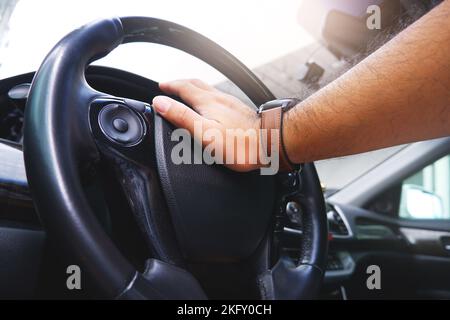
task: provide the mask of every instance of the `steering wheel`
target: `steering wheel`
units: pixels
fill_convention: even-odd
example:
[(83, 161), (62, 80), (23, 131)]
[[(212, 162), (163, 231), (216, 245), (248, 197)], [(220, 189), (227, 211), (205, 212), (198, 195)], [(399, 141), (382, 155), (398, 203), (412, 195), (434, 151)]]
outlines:
[[(174, 143), (170, 138), (173, 128), (154, 112), (147, 102), (113, 96), (93, 89), (85, 80), (85, 69), (92, 62), (106, 55), (120, 44), (135, 42), (158, 43), (182, 50), (204, 61), (221, 72), (239, 87), (257, 106), (275, 97), (253, 73), (228, 52), (210, 40), (187, 28), (167, 21), (144, 17), (124, 17), (96, 21), (73, 31), (56, 44), (44, 60), (33, 80), (26, 108), (24, 135), (24, 153), (27, 176), (35, 205), (46, 231), (63, 244), (79, 260), (107, 298), (138, 299), (205, 299), (207, 295), (201, 284), (190, 270), (190, 265), (198, 263), (210, 264), (212, 269), (217, 263), (238, 261), (251, 264), (254, 271), (254, 282), (263, 299), (308, 299), (317, 296), (323, 276), (327, 247), (327, 223), (323, 196), (314, 164), (304, 164), (302, 170), (288, 175), (262, 176), (257, 173), (236, 173), (218, 165), (176, 165), (169, 159)], [(90, 164), (102, 162), (112, 166), (132, 213), (145, 237), (150, 256), (144, 270), (139, 271), (119, 250), (96, 217), (84, 190), (82, 178)], [(296, 201), (301, 207), (302, 235), (298, 260), (292, 260), (283, 250), (276, 254), (273, 248), (280, 219), (280, 211), (288, 201)]]

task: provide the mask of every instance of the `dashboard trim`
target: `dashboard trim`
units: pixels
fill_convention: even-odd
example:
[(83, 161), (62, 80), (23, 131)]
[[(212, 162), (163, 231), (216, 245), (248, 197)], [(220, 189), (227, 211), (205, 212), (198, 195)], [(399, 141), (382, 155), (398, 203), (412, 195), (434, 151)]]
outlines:
[(353, 238), (354, 234), (346, 216), (342, 209), (337, 205), (333, 204), (332, 207), (339, 215), (348, 231), (348, 235), (337, 235), (333, 234), (333, 238), (338, 239), (349, 239)]

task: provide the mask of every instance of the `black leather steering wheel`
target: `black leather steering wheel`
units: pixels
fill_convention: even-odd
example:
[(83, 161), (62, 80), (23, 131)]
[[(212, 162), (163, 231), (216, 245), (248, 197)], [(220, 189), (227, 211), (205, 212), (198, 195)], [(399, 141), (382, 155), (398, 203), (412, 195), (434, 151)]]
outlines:
[[(24, 132), (24, 153), (27, 175), (35, 205), (46, 230), (68, 248), (82, 263), (107, 298), (142, 299), (202, 299), (207, 297), (197, 279), (188, 271), (190, 263), (219, 263), (223, 261), (258, 261), (254, 277), (263, 299), (309, 299), (317, 294), (323, 277), (327, 247), (327, 225), (323, 196), (314, 165), (304, 163), (302, 172), (288, 176), (293, 182), (287, 195), (277, 177), (235, 173), (221, 166), (195, 165), (175, 165), (168, 159), (174, 142), (169, 138), (173, 128), (155, 113), (147, 102), (112, 96), (95, 90), (85, 81), (85, 70), (89, 63), (106, 55), (119, 45), (131, 42), (146, 42), (157, 43), (180, 49), (208, 63), (230, 79), (257, 105), (275, 98), (254, 74), (224, 49), (196, 32), (168, 21), (142, 17), (126, 17), (101, 20), (84, 26), (67, 35), (48, 54), (34, 78), (27, 103)], [(84, 191), (81, 178), (90, 164), (101, 162), (111, 164), (138, 224), (145, 237), (151, 256), (143, 272), (138, 272), (112, 242), (95, 216)], [(282, 251), (273, 262), (271, 246), (279, 208), (293, 198), (301, 205), (303, 233), (300, 260), (294, 262)]]

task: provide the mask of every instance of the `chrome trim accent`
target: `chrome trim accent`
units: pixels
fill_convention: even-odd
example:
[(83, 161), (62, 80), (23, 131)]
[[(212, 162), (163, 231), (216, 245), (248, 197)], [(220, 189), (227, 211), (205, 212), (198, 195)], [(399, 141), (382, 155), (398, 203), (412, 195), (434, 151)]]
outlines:
[(299, 235), (303, 235), (303, 231), (301, 230), (291, 228), (287, 227), (285, 227), (283, 228), (283, 232), (285, 232), (291, 234)]
[(426, 254), (440, 256), (445, 256), (447, 257), (450, 250), (450, 244), (443, 241), (446, 239), (450, 239), (450, 232), (411, 228), (405, 227), (400, 227), (399, 230), (406, 240), (412, 247), (412, 251), (417, 254)]
[(399, 229), (406, 239), (410, 245), (415, 245), (415, 246), (419, 245), (424, 242), (432, 242), (439, 243), (441, 240), (441, 238), (450, 238), (450, 232), (430, 230), (413, 228), (404, 227), (400, 227)]
[(345, 214), (339, 206), (334, 204), (330, 204), (330, 206), (334, 209), (336, 213), (338, 213), (342, 220), (344, 224), (348, 231), (348, 235), (337, 235), (333, 234), (333, 238), (340, 239), (347, 239), (352, 238), (354, 234), (347, 219)]
[(340, 286), (340, 291), (342, 299), (343, 300), (348, 300), (345, 287), (344, 286)]
[(122, 296), (125, 295), (128, 291), (132, 289), (135, 283), (138, 276), (138, 272), (136, 270), (133, 277), (125, 289), (116, 297), (115, 296), (115, 300), (121, 299)]

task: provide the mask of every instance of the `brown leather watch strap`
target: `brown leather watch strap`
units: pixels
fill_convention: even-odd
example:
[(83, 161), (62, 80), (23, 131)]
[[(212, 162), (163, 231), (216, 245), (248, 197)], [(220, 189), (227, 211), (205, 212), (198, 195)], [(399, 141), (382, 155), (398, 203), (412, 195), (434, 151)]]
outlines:
[[(270, 109), (261, 111), (261, 129), (267, 129), (262, 131), (262, 134), (265, 134), (266, 138), (262, 139), (262, 143), (263, 151), (269, 158), (273, 152), (277, 152), (279, 156), (279, 171), (282, 172), (293, 171), (294, 169), (292, 163), (288, 160), (286, 152), (283, 144), (282, 131), (282, 123), (283, 119), (282, 117), (283, 111), (281, 107), (278, 107)], [(271, 132), (273, 129), (278, 130), (278, 150), (272, 150), (272, 142), (271, 140), (272, 136)], [(264, 139), (267, 145), (264, 145)]]

